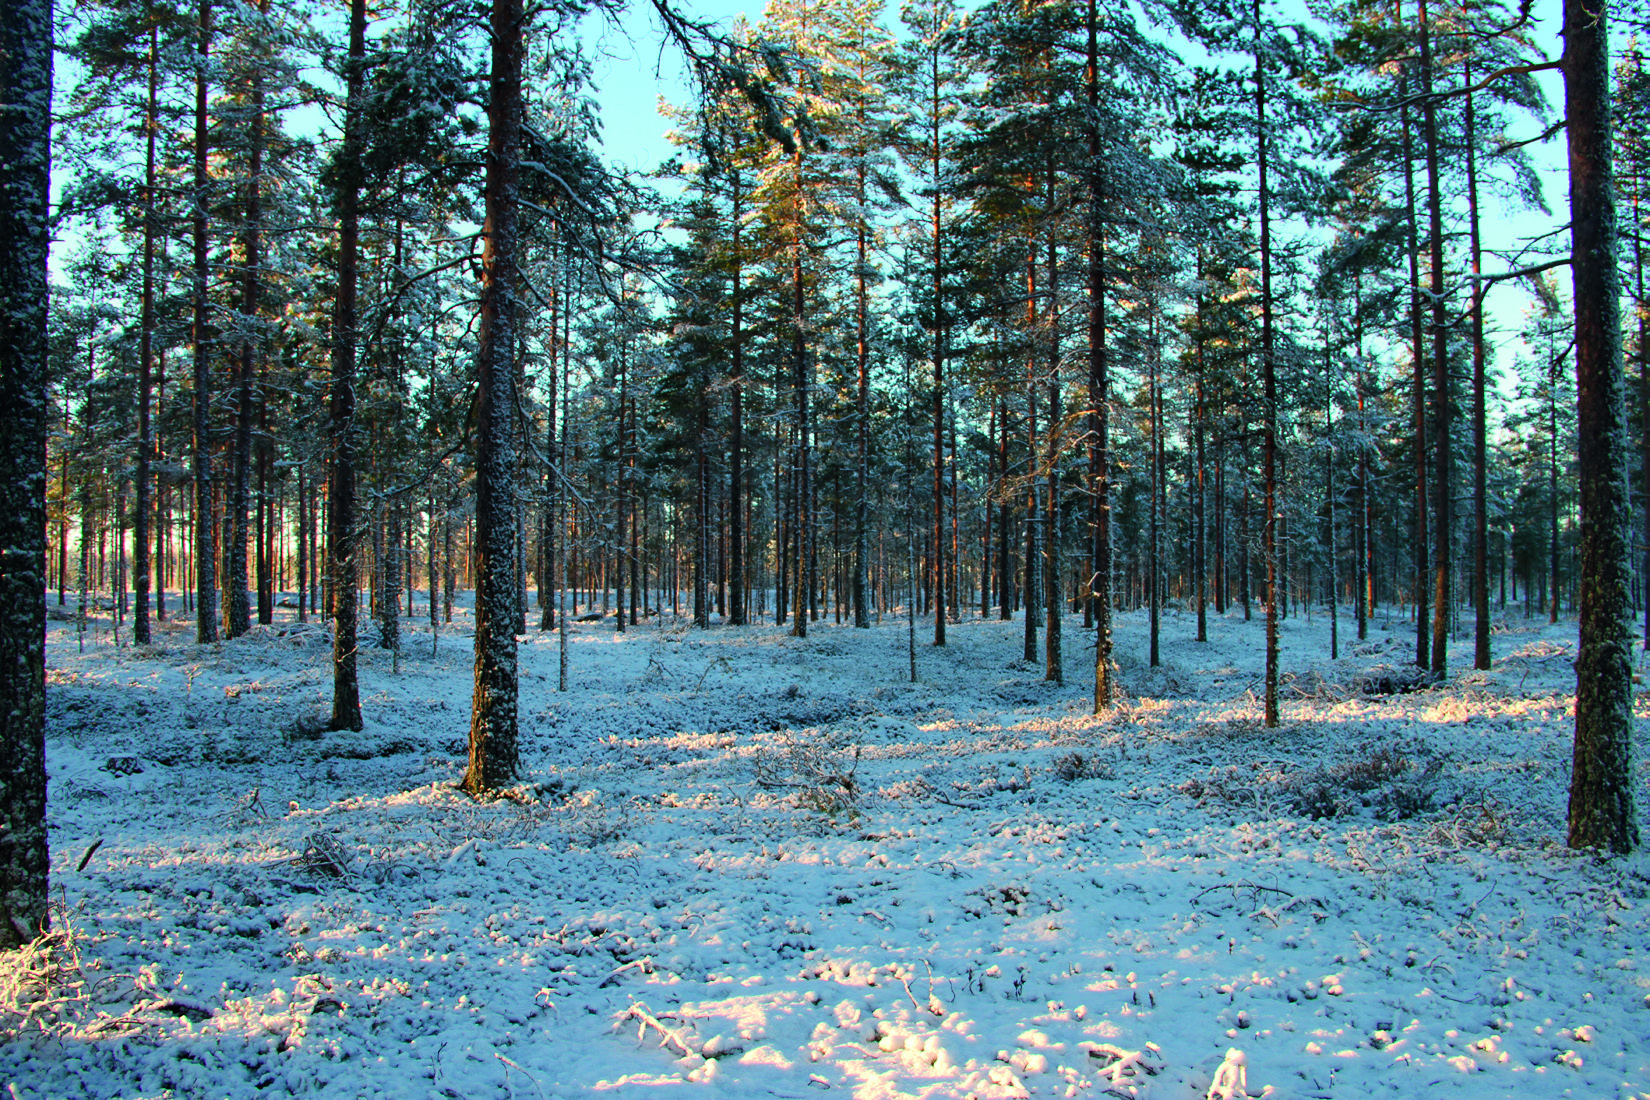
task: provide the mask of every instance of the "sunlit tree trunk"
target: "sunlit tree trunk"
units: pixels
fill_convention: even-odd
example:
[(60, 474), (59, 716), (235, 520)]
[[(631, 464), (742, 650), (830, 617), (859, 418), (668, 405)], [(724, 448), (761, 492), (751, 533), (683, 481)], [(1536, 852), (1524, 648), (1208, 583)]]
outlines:
[(1574, 752), (1568, 811), (1568, 845), (1627, 853), (1638, 845), (1640, 835), (1634, 796), (1632, 680), (1632, 641), (1628, 620), (1631, 573), (1628, 537), (1630, 507), (1626, 473), (1627, 424), (1616, 255), (1616, 213), (1612, 164), (1606, 5), (1564, 0), (1564, 67), (1571, 194), (1573, 296), (1575, 313), (1580, 507), (1580, 611)]
[(514, 358), (517, 313), (518, 181), (522, 96), (523, 0), (493, 0), (490, 16), (492, 47), (482, 264), (482, 293), (479, 324), (476, 468), (476, 587), (475, 664), (468, 766), (460, 786), (474, 796), (496, 791), (514, 779), (518, 770), (517, 707), (518, 692), (516, 632), (519, 616), (515, 563), (519, 505), (514, 490), (515, 459)]

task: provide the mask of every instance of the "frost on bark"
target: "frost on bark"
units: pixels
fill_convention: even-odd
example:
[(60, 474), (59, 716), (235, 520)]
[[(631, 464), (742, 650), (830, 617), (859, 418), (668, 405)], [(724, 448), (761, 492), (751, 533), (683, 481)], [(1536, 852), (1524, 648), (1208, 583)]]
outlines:
[(514, 581), (514, 542), (518, 508), (513, 483), (515, 470), (514, 413), (510, 400), (514, 371), (518, 169), (521, 104), (523, 10), (521, 0), (494, 0), (491, 13), (492, 61), (478, 365), (475, 568), (476, 590), (474, 685), (468, 767), (460, 786), (475, 796), (500, 789), (515, 778), (518, 765), (517, 718), (517, 649)]
[(343, 144), (337, 170), (340, 231), (337, 292), (334, 309), (329, 415), (332, 451), (329, 472), (327, 552), (334, 626), (334, 690), (330, 727), (335, 730), (362, 730), (357, 665), (358, 590), (357, 586), (354, 448), (354, 379), (356, 358), (359, 203), (364, 118), (365, 0), (351, 0), (346, 80), (347, 100)]
[(51, 6), (48, 0), (15, 0), (0, 24), (0, 182), (0, 432), (0, 680), (0, 949), (29, 941), (44, 928), (48, 914), (45, 756), (44, 752), (45, 502), (48, 408), (46, 360), (49, 127), (51, 71)]
[(210, 369), (210, 331), (208, 321), (208, 147), (207, 72), (211, 25), (211, 0), (201, 0), (198, 17), (197, 72), (195, 77), (193, 175), (191, 207), (193, 261), (191, 274), (193, 374), (194, 388), (192, 401), (193, 477), (196, 496), (195, 540), (197, 643), (204, 644), (218, 641), (218, 600), (216, 570), (217, 538), (215, 501), (213, 488), (211, 424), (212, 380)]
[(1093, 713), (1102, 714), (1113, 705), (1115, 693), (1112, 659), (1111, 551), (1109, 381), (1106, 350), (1105, 243), (1102, 221), (1104, 202), (1099, 115), (1097, 16), (1095, 0), (1089, 0), (1086, 9), (1087, 40), (1085, 82), (1090, 119), (1088, 127), (1087, 264), (1089, 397), (1093, 411), (1095, 441), (1090, 464), (1095, 517), (1093, 574), (1088, 587), (1096, 633)]
[(1564, 0), (1565, 78), (1572, 217), (1572, 269), (1575, 307), (1580, 509), (1580, 624), (1573, 765), (1569, 802), (1568, 845), (1628, 852), (1640, 841), (1633, 796), (1630, 600), (1629, 521), (1625, 380), (1621, 342), (1614, 196), (1610, 148), (1609, 78), (1604, 5), (1593, 11), (1581, 0)]

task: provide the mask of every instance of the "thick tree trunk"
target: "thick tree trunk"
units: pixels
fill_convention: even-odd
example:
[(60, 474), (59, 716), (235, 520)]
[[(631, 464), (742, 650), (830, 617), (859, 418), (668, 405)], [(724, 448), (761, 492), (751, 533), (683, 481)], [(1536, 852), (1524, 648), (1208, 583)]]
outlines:
[(1549, 351), (1548, 408), (1549, 450), (1548, 473), (1548, 575), (1551, 587), (1548, 604), (1550, 625), (1557, 625), (1560, 616), (1561, 600), (1560, 508), (1557, 453), (1558, 447), (1558, 426), (1557, 409), (1559, 372), (1562, 358), (1555, 349)]
[(627, 440), (626, 421), (629, 410), (628, 377), (628, 349), (621, 336), (619, 372), (618, 415), (616, 446), (615, 543), (613, 549), (615, 564), (614, 569), (615, 601), (617, 612), (615, 618), (615, 632), (621, 634), (626, 632), (625, 598), (624, 587), (626, 578), (622, 560), (626, 545), (629, 504), (628, 493), (630, 489), (627, 462)]
[[(856, 433), (855, 473), (856, 487), (853, 517), (853, 572), (851, 590), (853, 623), (856, 628), (868, 629), (870, 625), (869, 592), (870, 397), (869, 354), (870, 333), (868, 299), (869, 232), (865, 215), (857, 217), (856, 237), (855, 311), (856, 331), (856, 384), (855, 399)], [(868, 189), (866, 157), (859, 156), (857, 166), (856, 197), (862, 212), (866, 206)], [(862, 111), (861, 126), (865, 125)]]
[(492, 61), (488, 115), (489, 119), (478, 365), (476, 484), (476, 588), (475, 667), (468, 768), (460, 786), (474, 796), (496, 791), (514, 779), (518, 770), (517, 707), (518, 692), (516, 631), (519, 619), (515, 573), (517, 516), (513, 393), (518, 232), (518, 172), (522, 100), (523, 0), (494, 0), (491, 10)]
[(384, 512), (382, 563), (382, 582), (379, 605), (379, 643), (382, 648), (394, 650), (399, 649), (401, 605), (400, 601), (403, 555), (402, 550), (401, 505), (398, 499), (391, 499), (386, 505)]
[(731, 381), (729, 501), (730, 520), (729, 539), (729, 624), (744, 625), (748, 622), (747, 610), (745, 543), (744, 393), (743, 258), (741, 237), (743, 210), (741, 182), (736, 172), (732, 181), (731, 214), (733, 264), (732, 281)]
[(1254, 0), (1256, 44), (1255, 69), (1258, 148), (1262, 342), (1261, 349), (1264, 384), (1264, 464), (1266, 513), (1263, 525), (1263, 549), (1266, 573), (1265, 609), (1266, 613), (1264, 694), (1264, 725), (1272, 729), (1279, 724), (1278, 688), (1279, 638), (1279, 588), (1278, 535), (1279, 489), (1276, 429), (1277, 411), (1268, 179), (1268, 137), (1265, 110), (1266, 87), (1261, 42), (1263, 31), (1260, 0)]
[(6, 796), (0, 799), (0, 950), (29, 942), (46, 928), (49, 906), (46, 804), (47, 780), (44, 741), (47, 439), (50, 408), (47, 350), (47, 273), (52, 51), (52, 6), (50, 0), (15, 0), (0, 23), (0, 162), (0, 414), (4, 417), (6, 441), (0, 448), (0, 700), (0, 781)]
[[(1419, 276), (1419, 238), (1409, 109), (1406, 105), (1400, 112), (1404, 171), (1410, 302), (1409, 309), (1412, 366), (1413, 406), (1413, 440), (1415, 469), (1414, 524), (1414, 596), (1416, 611), (1416, 666), (1430, 670), (1431, 622), (1428, 609), (1428, 530), (1425, 357)], [(1407, 101), (1409, 93), (1408, 74), (1400, 71), (1399, 98)], [(1395, 22), (1402, 25), (1402, 0), (1396, 5)]]
[(1453, 608), (1451, 583), (1453, 508), (1453, 466), (1450, 428), (1451, 406), (1448, 367), (1448, 306), (1444, 293), (1444, 261), (1440, 156), (1432, 74), (1431, 31), (1427, 0), (1418, 0), (1423, 105), (1423, 125), (1426, 148), (1430, 243), (1430, 289), (1433, 334), (1434, 464), (1434, 617), (1430, 670), (1436, 679), (1446, 675), (1450, 621)]
[(138, 452), (136, 462), (136, 496), (134, 518), (134, 617), (133, 636), (136, 643), (144, 646), (152, 642), (150, 615), (150, 526), (153, 477), (150, 467), (154, 444), (149, 413), (152, 397), (153, 340), (156, 322), (154, 295), (154, 257), (157, 226), (155, 203), (156, 171), (158, 56), (158, 24), (150, 24), (144, 127), (146, 140), (142, 287), (141, 291), (138, 411)]
[(1037, 395), (1035, 346), (1036, 308), (1036, 256), (1034, 247), (1028, 248), (1026, 273), (1027, 305), (1026, 327), (1028, 344), (1026, 368), (1027, 416), (1026, 424), (1028, 476), (1023, 587), (1026, 609), (1024, 632), (1023, 659), (1031, 663), (1038, 658), (1038, 629), (1042, 626), (1040, 610), (1042, 600), (1040, 530), (1038, 490), (1033, 474), (1037, 460)]
[(1093, 709), (1097, 715), (1110, 708), (1116, 696), (1112, 665), (1111, 545), (1109, 419), (1109, 385), (1106, 341), (1105, 262), (1105, 236), (1101, 220), (1104, 207), (1104, 188), (1098, 90), (1098, 28), (1096, 0), (1086, 0), (1086, 94), (1089, 117), (1087, 181), (1088, 185), (1087, 234), (1088, 260), (1088, 344), (1089, 396), (1095, 415), (1095, 443), (1090, 474), (1095, 518), (1093, 577), (1090, 596), (1093, 602), (1096, 637)]
[[(1489, 670), (1492, 664), (1488, 571), (1487, 412), (1487, 356), (1484, 333), (1483, 304), (1484, 286), (1475, 280), (1481, 275), (1481, 250), (1476, 147), (1476, 117), (1474, 97), (1470, 92), (1465, 99), (1465, 126), (1471, 271), (1474, 277), (1472, 307), (1473, 377), (1472, 393), (1473, 487), (1474, 514), (1473, 529), (1475, 636), (1474, 669)], [(1463, 83), (1472, 86), (1472, 66), (1469, 58), (1464, 67)]]
[[(1045, 681), (1063, 684), (1063, 662), (1062, 629), (1064, 614), (1061, 526), (1062, 505), (1059, 480), (1059, 458), (1063, 444), (1060, 424), (1062, 413), (1060, 374), (1058, 271), (1056, 241), (1051, 233), (1047, 246), (1048, 287), (1050, 299), (1047, 314), (1049, 324), (1047, 432), (1045, 436), (1047, 500), (1044, 537), (1045, 559), (1044, 567), (1045, 645)], [(1048, 175), (1050, 205), (1056, 200), (1054, 175), (1051, 168)]]
[(1631, 633), (1628, 624), (1630, 569), (1628, 536), (1630, 509), (1626, 473), (1627, 423), (1619, 309), (1614, 182), (1611, 163), (1610, 81), (1605, 6), (1590, 7), (1581, 0), (1564, 0), (1564, 67), (1571, 190), (1573, 292), (1576, 322), (1578, 445), (1581, 521), (1581, 589), (1574, 753), (1568, 812), (1570, 847), (1629, 852), (1640, 842), (1634, 791)]
[(1360, 641), (1367, 639), (1368, 618), (1373, 606), (1373, 572), (1371, 557), (1368, 447), (1366, 443), (1364, 351), (1363, 330), (1363, 303), (1360, 278), (1355, 280), (1354, 325), (1354, 344), (1358, 365), (1356, 377), (1359, 437), (1358, 452), (1358, 512), (1355, 524), (1354, 547), (1358, 562), (1356, 576), (1356, 622), (1357, 636)]
[[(242, 337), (236, 362), (236, 422), (233, 452), (233, 484), (231, 490), (231, 533), (225, 556), (225, 634), (232, 638), (244, 634), (250, 627), (251, 611), (248, 552), (252, 462), (252, 413), (255, 365), (260, 343), (253, 331), (259, 307), (261, 250), (261, 179), (264, 148), (264, 94), (262, 70), (254, 66), (250, 96), (249, 172), (246, 190), (242, 243), (244, 251), (241, 293)], [(267, 0), (259, 6), (267, 9)]]
[(215, 510), (212, 480), (212, 442), (210, 438), (212, 383), (209, 361), (208, 294), (208, 152), (207, 63), (211, 31), (211, 0), (200, 0), (197, 28), (197, 74), (195, 78), (193, 176), (191, 203), (193, 256), (191, 296), (192, 300), (193, 399), (192, 416), (195, 505), (196, 641), (201, 644), (218, 641)]
[(359, 192), (364, 141), (365, 35), (365, 0), (350, 0), (346, 80), (347, 98), (337, 200), (340, 226), (337, 296), (334, 311), (329, 428), (332, 436), (328, 494), (327, 552), (332, 617), (334, 690), (330, 725), (333, 730), (362, 730), (356, 654), (358, 616), (356, 503), (355, 498), (355, 406), (354, 381), (356, 360), (359, 223)]
[(945, 357), (942, 250), (942, 206), (940, 172), (939, 111), (936, 80), (934, 84), (935, 99), (930, 108), (932, 127), (931, 143), (932, 183), (934, 190), (930, 217), (933, 309), (933, 380), (932, 403), (933, 433), (933, 533), (934, 543), (933, 570), (934, 646), (946, 645), (946, 619), (947, 615), (944, 540), (944, 501), (945, 455), (944, 451)]
[(271, 391), (266, 379), (260, 381), (259, 418), (259, 438), (256, 448), (258, 477), (257, 504), (258, 514), (256, 575), (258, 599), (257, 606), (257, 621), (262, 625), (271, 625), (273, 621), (277, 564), (278, 531), (282, 529), (278, 508), (282, 494), (274, 487), (272, 478), (274, 459), (269, 420)]
[[(806, 310), (803, 255), (803, 228), (799, 210), (792, 259), (792, 350), (797, 421), (797, 456), (794, 492), (794, 552), (792, 561), (794, 588), (792, 636), (806, 638), (814, 595), (811, 547), (813, 525), (810, 460), (811, 431), (806, 338)], [(798, 201), (803, 193), (803, 155), (799, 144), (795, 164)]]
[[(1196, 613), (1196, 642), (1207, 642), (1207, 527), (1206, 522), (1207, 474), (1205, 421), (1207, 413), (1205, 356), (1207, 341), (1204, 336), (1201, 313), (1207, 302), (1207, 297), (1199, 297), (1198, 333), (1195, 351), (1196, 372), (1193, 417), (1195, 464), (1192, 504), (1193, 518), (1193, 565)], [(1202, 277), (1202, 257), (1200, 251), (1198, 275)]]

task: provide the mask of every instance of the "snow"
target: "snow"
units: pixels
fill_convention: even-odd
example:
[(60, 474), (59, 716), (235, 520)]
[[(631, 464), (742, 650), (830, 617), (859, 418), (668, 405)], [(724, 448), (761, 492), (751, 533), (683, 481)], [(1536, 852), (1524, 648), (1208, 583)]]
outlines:
[(1163, 667), (1145, 668), (1145, 615), (1120, 615), (1115, 637), (1127, 703), (1105, 718), (1090, 716), (1079, 619), (1067, 620), (1067, 687), (1020, 660), (1022, 624), (968, 619), (919, 652), (920, 683), (907, 684), (903, 621), (864, 631), (820, 621), (802, 641), (771, 625), (698, 631), (658, 618), (618, 636), (607, 622), (572, 626), (572, 691), (557, 693), (556, 635), (528, 635), (520, 646), (522, 786), (490, 804), (460, 795), (473, 668), (466, 611), (432, 651), (425, 622), (405, 620), (399, 675), (385, 650), (361, 647), (363, 733), (315, 733), (330, 707), (330, 647), (321, 631), (286, 624), (197, 648), (189, 621), (160, 624), (152, 650), (77, 643), (72, 625), (51, 624), (48, 717), (57, 969), (31, 986), (20, 954), (0, 974), (0, 1073), (22, 1097), (394, 1096), (439, 1098), (685, 1095), (923, 1097), (1650, 1097), (1650, 859), (1580, 856), (1561, 847), (1572, 729), (1575, 629), (1510, 617), (1497, 626), (1495, 669), (1473, 673), (1463, 639), (1446, 687), (1382, 696), (1357, 691), (1405, 664), (1413, 627), (1377, 615), (1369, 639), (1329, 662), (1325, 618), (1284, 622), (1284, 726), (1261, 728), (1262, 621), (1211, 617), (1211, 644), (1193, 644), (1190, 613), (1165, 615)]

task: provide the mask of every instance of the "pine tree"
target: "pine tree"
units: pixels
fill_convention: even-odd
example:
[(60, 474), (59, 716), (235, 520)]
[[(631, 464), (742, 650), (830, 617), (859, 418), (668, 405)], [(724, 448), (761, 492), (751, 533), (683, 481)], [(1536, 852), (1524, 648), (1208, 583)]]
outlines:
[(1627, 622), (1631, 569), (1628, 553), (1629, 495), (1626, 482), (1625, 379), (1622, 360), (1614, 180), (1612, 170), (1610, 90), (1605, 9), (1591, 9), (1580, 0), (1566, 0), (1564, 7), (1566, 119), (1571, 173), (1572, 274), (1576, 324), (1576, 363), (1581, 512), (1581, 599), (1574, 751), (1569, 803), (1569, 846), (1625, 853), (1640, 842), (1634, 792), (1631, 634)]
[(350, 0), (345, 78), (346, 92), (344, 134), (335, 164), (339, 242), (337, 286), (332, 324), (331, 375), (329, 402), (330, 461), (328, 475), (327, 558), (333, 621), (333, 691), (331, 729), (360, 731), (363, 727), (357, 674), (358, 586), (356, 491), (356, 440), (355, 371), (359, 337), (357, 310), (359, 250), (359, 204), (365, 140), (366, 34), (366, 0)]
[(46, 928), (49, 902), (45, 740), (45, 629), (46, 453), (49, 409), (47, 375), (47, 273), (52, 61), (52, 6), (49, 0), (17, 0), (0, 23), (0, 147), (8, 151), (0, 159), (0, 418), (6, 442), (0, 449), (0, 677), (5, 703), (0, 706), (0, 831), (0, 950), (28, 942)]
[(475, 680), (469, 741), (469, 764), (460, 786), (475, 796), (501, 789), (515, 777), (519, 765), (517, 735), (517, 656), (514, 564), (517, 502), (513, 486), (515, 461), (513, 393), (518, 251), (523, 39), (525, 15), (521, 0), (493, 0), (489, 21), (492, 39), (481, 313), (477, 355), (478, 373), (476, 468), (476, 571)]

